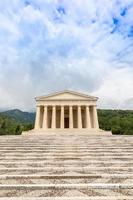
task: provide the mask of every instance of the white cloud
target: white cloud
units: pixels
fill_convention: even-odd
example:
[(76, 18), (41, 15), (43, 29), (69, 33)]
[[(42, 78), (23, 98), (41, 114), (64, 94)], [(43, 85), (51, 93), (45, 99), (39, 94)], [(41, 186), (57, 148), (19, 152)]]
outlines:
[(0, 1), (0, 72), (0, 108), (12, 108), (31, 109), (35, 106), (34, 101), (34, 96), (49, 92), (56, 90), (67, 89), (80, 90), (100, 97), (99, 106), (109, 108), (128, 108), (132, 108), (132, 101), (133, 95), (132, 90), (133, 80), (133, 68), (132, 64), (133, 58), (133, 51), (132, 47), (133, 37), (133, 27), (132, 16), (133, 3), (131, 0), (119, 1), (114, 0), (110, 1), (106, 0), (83, 0), (74, 0), (70, 1), (66, 0), (24, 0), (12, 0), (12, 5), (9, 0)]
[[(110, 72), (104, 81), (104, 82), (100, 89), (97, 91), (96, 92), (100, 98), (100, 103), (101, 107), (107, 108), (108, 107), (113, 108), (124, 109), (133, 109), (133, 104), (131, 106), (131, 103), (128, 106), (128, 101), (132, 99), (133, 99), (133, 88), (132, 90), (133, 84), (133, 69), (128, 67), (126, 68), (115, 69)], [(132, 102), (133, 103), (133, 100)]]

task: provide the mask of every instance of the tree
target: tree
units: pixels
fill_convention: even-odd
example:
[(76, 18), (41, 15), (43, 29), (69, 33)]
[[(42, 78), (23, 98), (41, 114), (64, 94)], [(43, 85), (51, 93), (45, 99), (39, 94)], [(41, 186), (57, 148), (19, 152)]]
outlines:
[(6, 121), (3, 121), (1, 127), (1, 129), (5, 129), (6, 127)]
[(124, 134), (124, 130), (119, 126), (115, 126), (111, 128), (112, 134), (121, 135), (119, 134)]
[(15, 130), (16, 135), (17, 134), (21, 134), (21, 129), (20, 125), (17, 125), (16, 129)]

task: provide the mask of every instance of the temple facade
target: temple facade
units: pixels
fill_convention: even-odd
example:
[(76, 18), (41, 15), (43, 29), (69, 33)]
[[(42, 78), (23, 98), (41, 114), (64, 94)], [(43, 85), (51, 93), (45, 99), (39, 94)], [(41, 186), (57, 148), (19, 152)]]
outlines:
[(80, 93), (66, 90), (66, 91), (59, 92), (35, 98), (36, 100), (37, 107), (36, 109), (35, 130), (47, 130), (72, 129), (70, 130), (79, 129), (83, 129), (98, 130), (99, 128), (97, 112), (96, 104), (98, 99), (99, 98)]

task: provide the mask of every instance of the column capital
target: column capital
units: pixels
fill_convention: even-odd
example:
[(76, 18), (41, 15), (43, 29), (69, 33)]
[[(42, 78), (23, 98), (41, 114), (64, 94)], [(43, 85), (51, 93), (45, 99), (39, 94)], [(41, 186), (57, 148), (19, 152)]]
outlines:
[(68, 106), (71, 108), (74, 106), (72, 105)]

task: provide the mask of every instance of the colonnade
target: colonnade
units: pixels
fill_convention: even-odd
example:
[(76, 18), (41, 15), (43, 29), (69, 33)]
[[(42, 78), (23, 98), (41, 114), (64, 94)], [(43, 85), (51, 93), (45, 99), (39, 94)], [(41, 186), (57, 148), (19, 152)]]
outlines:
[(35, 124), (35, 129), (58, 129), (56, 128), (63, 129), (67, 128), (70, 129), (76, 128), (81, 129), (83, 128), (88, 129), (98, 129), (99, 127), (98, 122), (97, 111), (96, 106), (82, 105), (73, 105), (75, 106), (69, 105), (60, 105), (62, 106), (54, 105), (43, 105), (45, 106), (40, 105), (42, 106), (37, 106)]
[(70, 129), (76, 128), (80, 129), (84, 128), (89, 129), (98, 129), (99, 127), (98, 122), (97, 111), (96, 106), (91, 106), (85, 105), (81, 106), (79, 105), (75, 106), (69, 105), (63, 105), (59, 106), (53, 105), (47, 105), (43, 106), (37, 106), (35, 124), (35, 129), (44, 129), (42, 130), (49, 129), (58, 129), (56, 128), (63, 129), (67, 128)]

